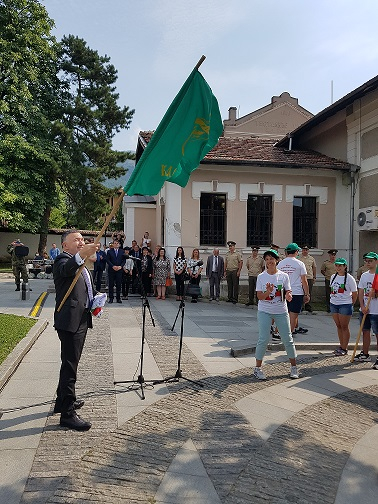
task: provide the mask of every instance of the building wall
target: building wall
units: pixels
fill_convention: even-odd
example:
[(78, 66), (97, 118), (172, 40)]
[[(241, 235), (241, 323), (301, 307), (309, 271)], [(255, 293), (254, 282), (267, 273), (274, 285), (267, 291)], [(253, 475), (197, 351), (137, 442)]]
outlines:
[(357, 100), (349, 107), (347, 119), (348, 135), (347, 149), (348, 153), (348, 161), (360, 167), (360, 171), (356, 177), (356, 193), (354, 213), (354, 260), (355, 264), (362, 264), (362, 255), (368, 251), (378, 251), (378, 231), (358, 231), (357, 218), (360, 208), (365, 208), (371, 206), (378, 206), (378, 196), (377, 192), (378, 182), (378, 91), (375, 91), (365, 96), (361, 99)]
[(312, 114), (298, 104), (298, 99), (291, 97), (289, 93), (285, 92), (278, 96), (272, 97), (271, 103), (256, 111), (250, 113), (240, 118), (236, 117), (237, 111), (236, 107), (229, 108), (229, 119), (224, 121), (224, 136), (249, 136), (253, 135), (262, 136), (270, 136), (276, 138), (281, 137), (292, 131), (312, 117)]
[[(300, 148), (313, 150), (334, 158), (348, 162), (347, 137), (346, 115), (345, 110), (339, 112), (316, 126), (311, 131), (304, 133), (300, 140)], [(295, 149), (296, 145), (294, 140), (293, 145), (293, 149)]]

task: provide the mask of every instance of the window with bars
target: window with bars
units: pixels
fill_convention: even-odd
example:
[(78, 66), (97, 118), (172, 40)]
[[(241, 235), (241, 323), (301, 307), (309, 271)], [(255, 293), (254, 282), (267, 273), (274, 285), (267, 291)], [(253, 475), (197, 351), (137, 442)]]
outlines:
[(273, 199), (272, 196), (260, 195), (248, 195), (247, 208), (247, 246), (257, 245), (262, 246), (269, 246), (272, 242), (273, 203)]
[(226, 238), (226, 194), (210, 193), (202, 193), (200, 200), (200, 244), (202, 245), (225, 246)]
[(293, 241), (300, 246), (307, 245), (310, 247), (317, 247), (317, 197), (305, 197), (294, 197), (293, 202)]

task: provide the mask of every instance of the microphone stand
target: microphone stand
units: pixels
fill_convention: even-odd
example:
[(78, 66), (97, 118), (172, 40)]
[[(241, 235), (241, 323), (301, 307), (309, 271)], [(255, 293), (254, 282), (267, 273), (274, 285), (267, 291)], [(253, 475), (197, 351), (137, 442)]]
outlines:
[[(176, 317), (172, 327), (170, 331), (173, 331), (179, 315), (181, 311), (181, 325), (180, 329), (179, 350), (177, 368), (175, 375), (166, 378), (162, 380), (155, 380), (152, 384), (167, 383), (173, 381), (179, 381), (180, 378), (201, 387), (205, 386), (201, 383), (193, 380), (183, 376), (181, 369), (181, 360), (183, 341), (184, 320), (185, 312), (185, 302), (184, 300), (185, 296), (182, 297)], [(187, 293), (189, 282), (185, 290), (185, 295)]]
[[(114, 385), (119, 384), (129, 383), (133, 383), (135, 385), (130, 387), (130, 390), (141, 390), (141, 400), (144, 400), (145, 398), (144, 390), (146, 382), (143, 375), (144, 348), (145, 338), (145, 332), (146, 312), (148, 308), (148, 310), (152, 324), (155, 328), (155, 322), (151, 312), (150, 305), (142, 283), (140, 277), (140, 286), (142, 294), (142, 332), (141, 341), (140, 364), (140, 372), (138, 376), (137, 380), (114, 381)], [(147, 380), (153, 384), (158, 383), (156, 380)]]

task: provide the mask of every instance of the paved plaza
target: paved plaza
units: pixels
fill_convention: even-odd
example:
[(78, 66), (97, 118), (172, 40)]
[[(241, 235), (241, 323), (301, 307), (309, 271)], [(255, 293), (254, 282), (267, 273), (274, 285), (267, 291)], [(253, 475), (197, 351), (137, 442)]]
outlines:
[[(300, 380), (289, 380), (289, 362), (280, 345), (271, 345), (263, 364), (268, 381), (259, 383), (252, 375), (255, 359), (250, 350), (257, 342), (256, 308), (202, 300), (197, 304), (185, 303), (184, 318), (174, 295), (163, 301), (149, 298), (149, 305), (143, 311), (141, 298), (135, 296), (119, 305), (107, 305), (102, 318), (94, 320), (94, 330), (89, 331), (78, 373), (77, 393), (86, 402), (79, 414), (93, 423), (89, 432), (70, 431), (59, 426), (59, 415), (52, 414), (59, 369), (59, 340), (52, 325), (55, 294), (51, 292), (45, 296), (35, 327), (0, 367), (0, 504), (77, 503), (220, 504), (287, 503), (376, 504), (378, 492), (378, 371), (371, 369), (372, 363), (349, 363), (350, 357), (333, 357), (332, 352), (338, 338), (332, 318), (326, 314), (300, 315), (300, 325), (310, 330), (306, 335), (296, 335)], [(50, 290), (51, 280), (33, 280), (30, 300), (21, 300), (11, 277), (0, 280), (0, 312), (28, 315), (41, 294)], [(352, 344), (358, 332), (358, 319), (354, 317), (351, 322)], [(180, 365), (178, 361), (181, 324), (183, 319), (183, 342)], [(145, 345), (141, 355), (143, 317), (145, 321)], [(179, 381), (163, 379), (177, 376), (179, 370)]]

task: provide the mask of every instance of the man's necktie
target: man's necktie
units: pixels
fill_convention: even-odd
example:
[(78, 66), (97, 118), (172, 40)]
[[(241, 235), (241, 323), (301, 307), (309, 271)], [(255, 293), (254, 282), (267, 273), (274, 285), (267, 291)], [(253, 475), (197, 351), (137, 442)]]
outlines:
[(88, 297), (87, 307), (90, 307), (93, 300), (93, 292), (91, 280), (87, 269), (84, 267), (81, 273), (83, 277), (87, 287), (87, 291)]

